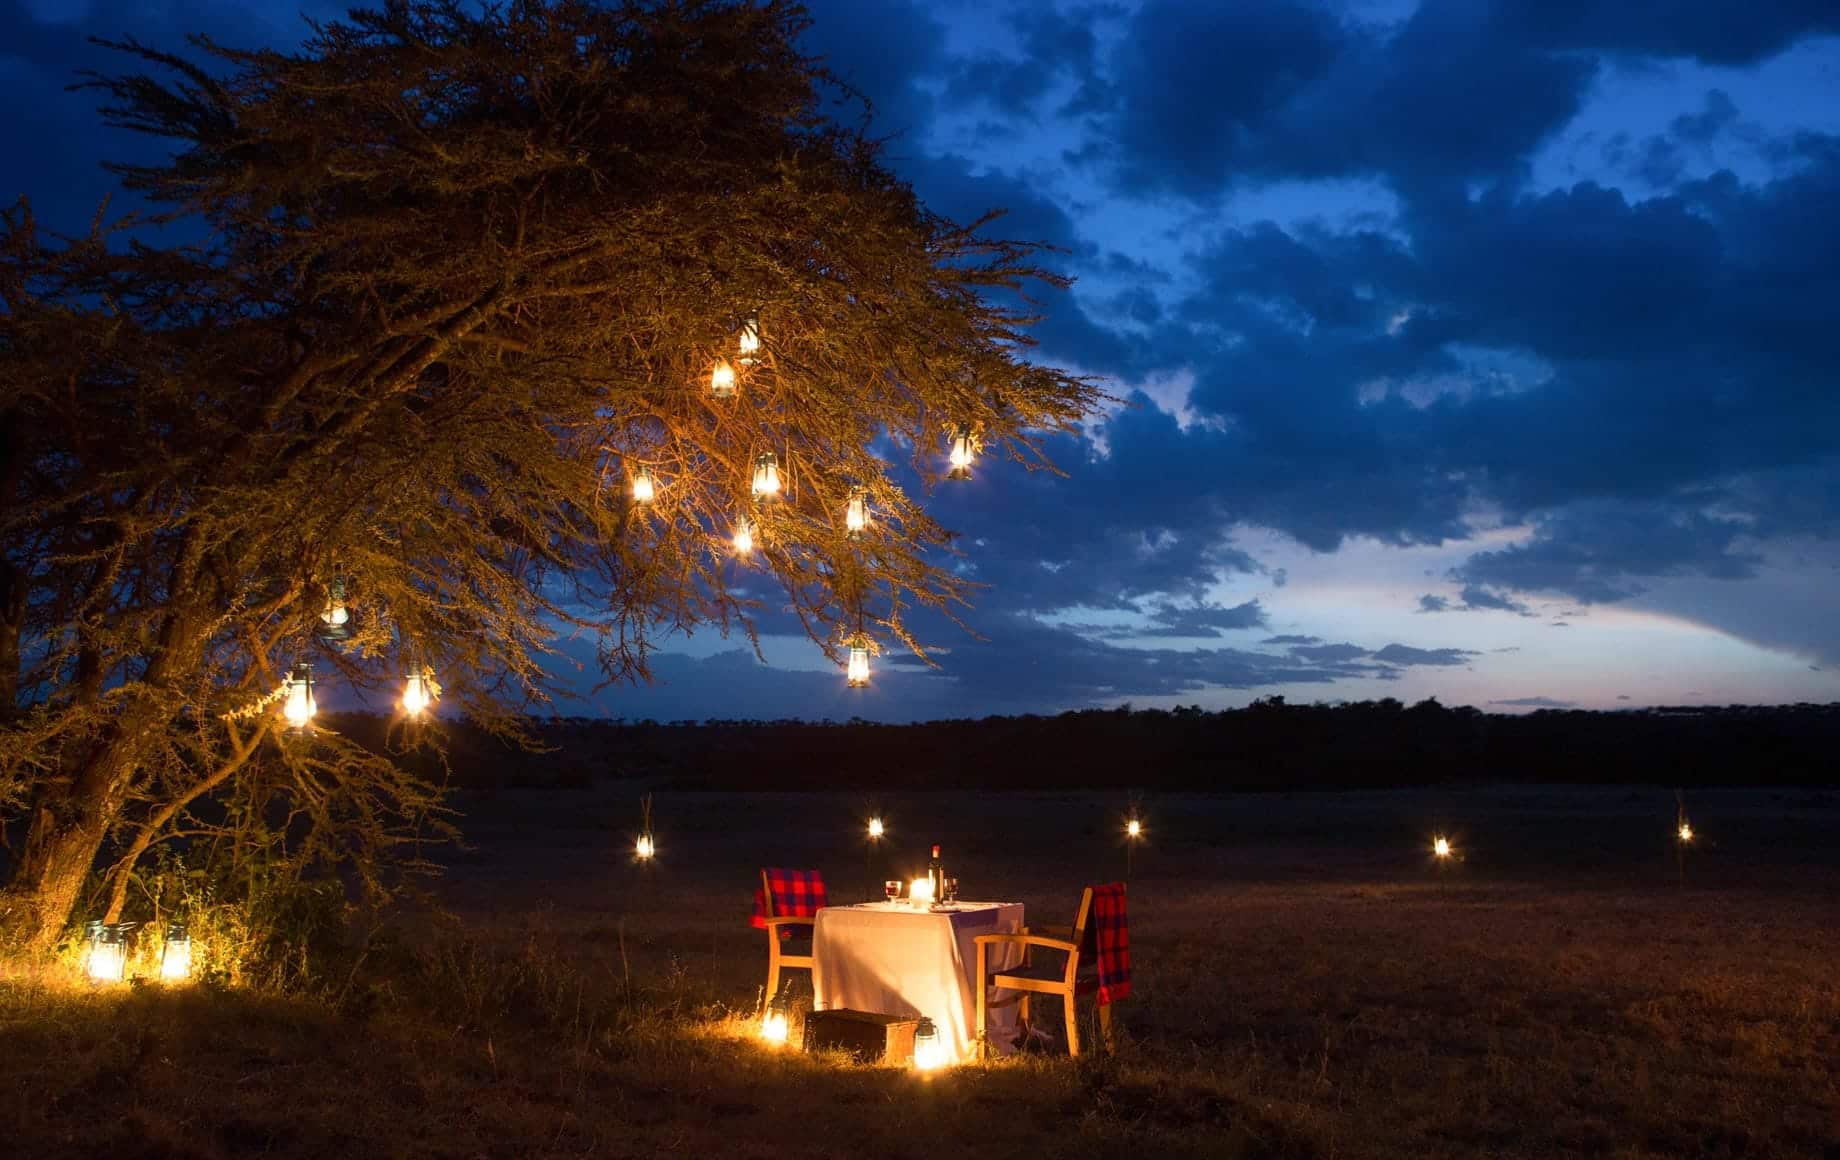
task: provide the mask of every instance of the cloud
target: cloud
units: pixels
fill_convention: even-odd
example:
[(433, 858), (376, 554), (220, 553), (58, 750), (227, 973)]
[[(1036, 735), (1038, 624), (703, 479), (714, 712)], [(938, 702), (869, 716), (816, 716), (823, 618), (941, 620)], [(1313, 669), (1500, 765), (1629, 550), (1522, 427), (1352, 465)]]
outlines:
[(1529, 696), (1516, 698), (1490, 700), (1488, 704), (1513, 707), (1567, 709), (1576, 707), (1574, 702), (1554, 699), (1544, 696)]
[(1457, 648), (1424, 649), (1393, 643), (1384, 647), (1373, 654), (1374, 659), (1385, 664), (1404, 667), (1409, 666), (1456, 666), (1468, 664), (1479, 653)]

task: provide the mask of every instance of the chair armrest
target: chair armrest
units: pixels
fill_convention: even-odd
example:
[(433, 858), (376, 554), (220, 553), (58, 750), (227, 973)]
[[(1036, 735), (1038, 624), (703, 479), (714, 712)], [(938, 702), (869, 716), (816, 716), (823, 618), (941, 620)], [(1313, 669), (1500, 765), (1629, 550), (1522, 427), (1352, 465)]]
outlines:
[(1011, 944), (1027, 946), (1037, 946), (1074, 953), (1078, 950), (1077, 945), (1068, 940), (1057, 939), (1024, 933), (992, 934), (975, 936), (974, 943), (979, 944)]

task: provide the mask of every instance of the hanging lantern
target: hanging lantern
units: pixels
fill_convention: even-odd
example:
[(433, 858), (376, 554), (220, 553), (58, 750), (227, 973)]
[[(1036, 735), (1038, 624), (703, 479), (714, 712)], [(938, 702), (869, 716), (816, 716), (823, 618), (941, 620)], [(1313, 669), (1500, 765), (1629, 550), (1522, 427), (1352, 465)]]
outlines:
[(87, 952), (85, 958), (85, 971), (89, 979), (95, 982), (122, 982), (125, 973), (127, 924), (113, 924), (90, 920), (86, 927)]
[(654, 857), (656, 852), (654, 838), (648, 833), (639, 835), (635, 843), (635, 857), (640, 861), (648, 861)]
[(419, 666), (412, 668), (405, 678), (403, 692), (400, 703), (401, 708), (405, 715), (417, 719), (431, 704), (434, 698), (430, 687), (432, 683), (425, 670)]
[(316, 713), (317, 707), (312, 688), (311, 667), (309, 662), (302, 661), (298, 663), (284, 684), (285, 694), (283, 705), (283, 714), (291, 729), (297, 731), (305, 730)]
[(781, 476), (776, 454), (770, 451), (763, 453), (756, 457), (752, 481), (752, 492), (755, 497), (765, 499), (776, 497), (781, 492)]
[(736, 389), (736, 372), (734, 366), (725, 359), (718, 359), (711, 373), (710, 384), (711, 394), (717, 398), (728, 398), (734, 396)]
[(1129, 839), (1135, 840), (1141, 837), (1142, 833), (1142, 826), (1140, 820), (1132, 818), (1127, 821), (1125, 829), (1126, 834)]
[(737, 522), (733, 535), (733, 545), (737, 554), (745, 556), (752, 552), (754, 545), (754, 529), (751, 520), (743, 515)]
[(939, 1035), (935, 1024), (930, 1018), (922, 1017), (918, 1022), (914, 1043), (914, 1064), (916, 1069), (923, 1072), (940, 1069), (949, 1062), (944, 1042)]
[(854, 638), (850, 646), (847, 670), (847, 686), (851, 688), (866, 688), (870, 682), (870, 652), (867, 640), (859, 636)]
[(846, 531), (853, 538), (861, 535), (867, 528), (871, 520), (866, 493), (859, 487), (851, 495), (846, 506)]
[(1683, 844), (1689, 843), (1693, 840), (1694, 832), (1690, 824), (1683, 820), (1679, 824), (1677, 832), (1678, 840)]
[(650, 504), (655, 498), (655, 480), (649, 468), (641, 465), (634, 472), (630, 487), (632, 501), (639, 504)]
[(1443, 836), (1434, 837), (1433, 850), (1434, 856), (1440, 859), (1447, 859), (1451, 856), (1452, 848), (1449, 839)]
[(320, 625), (317, 631), (321, 638), (332, 641), (340, 641), (349, 638), (350, 611), (346, 603), (346, 590), (343, 578), (335, 578), (329, 583), (327, 601), (320, 615)]
[(760, 345), (760, 334), (758, 314), (750, 314), (743, 320), (738, 337), (738, 360), (743, 367), (755, 365)]
[(868, 823), (867, 830), (870, 840), (878, 840), (884, 836), (885, 832), (884, 823), (880, 817), (872, 817)]
[(190, 979), (192, 966), (192, 941), (185, 927), (174, 923), (168, 928), (163, 946), (160, 970), (160, 978), (166, 982), (182, 982)]
[(950, 443), (948, 479), (964, 481), (972, 478), (971, 468), (976, 458), (976, 445), (969, 427), (960, 427)]

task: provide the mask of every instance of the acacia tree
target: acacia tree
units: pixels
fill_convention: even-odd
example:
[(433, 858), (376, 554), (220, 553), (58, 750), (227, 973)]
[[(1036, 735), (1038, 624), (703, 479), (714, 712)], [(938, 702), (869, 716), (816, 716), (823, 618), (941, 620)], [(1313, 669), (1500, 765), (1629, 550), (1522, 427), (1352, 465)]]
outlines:
[[(95, 78), (108, 121), (169, 141), (170, 161), (116, 169), (162, 216), (202, 223), (197, 244), (156, 246), (102, 228), (77, 240), (44, 237), (22, 204), (0, 226), (1, 680), (0, 803), (24, 821), (10, 886), (13, 911), (40, 945), (57, 938), (100, 851), (118, 887), (137, 858), (197, 817), (196, 803), (253, 786), (307, 830), (345, 826), (317, 852), (328, 860), (408, 840), (439, 800), (428, 785), (327, 733), (289, 734), (277, 721), (275, 689), (295, 660), (382, 697), (409, 668), (437, 673), (447, 700), (496, 730), (515, 731), (520, 708), (554, 692), (544, 662), (559, 631), (592, 634), (606, 680), (641, 679), (660, 635), (704, 625), (747, 632), (768, 594), (834, 656), (855, 630), (920, 651), (903, 615), (918, 605), (951, 612), (968, 594), (949, 564), (950, 538), (899, 480), (938, 481), (946, 442), (958, 430), (1030, 467), (1044, 466), (1036, 436), (1073, 426), (1099, 399), (1088, 382), (1025, 360), (1028, 283), (1060, 281), (1034, 265), (1036, 250), (933, 215), (881, 163), (878, 143), (822, 113), (823, 71), (794, 48), (804, 14), (782, 0), (520, 0), (481, 11), (457, 0), (401, 0), (321, 26), (298, 52), (241, 51), (195, 37), (193, 59), (121, 43), (145, 71)], [(750, 497), (750, 468), (770, 451), (782, 477), (777, 499)], [(316, 635), (333, 595), (350, 609), (349, 639), (332, 645)], [(844, 518), (851, 495), (866, 496), (874, 522), (852, 535)], [(710, 389), (719, 360), (738, 378), (731, 397)], [(745, 517), (756, 548), (740, 556), (730, 535)], [(650, 504), (632, 498), (639, 473), (656, 481)]]

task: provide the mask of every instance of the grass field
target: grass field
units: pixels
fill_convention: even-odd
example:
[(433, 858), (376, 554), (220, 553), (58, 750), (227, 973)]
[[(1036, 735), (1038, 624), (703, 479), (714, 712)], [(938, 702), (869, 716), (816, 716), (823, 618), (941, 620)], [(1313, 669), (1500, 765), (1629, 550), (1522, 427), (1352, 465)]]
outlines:
[[(876, 802), (891, 828), (880, 862), (865, 864), (865, 801), (842, 795), (664, 795), (655, 802), (660, 858), (645, 868), (630, 862), (640, 788), (603, 785), (577, 790), (507, 790), (463, 800), (471, 851), (456, 855), (440, 893), (450, 918), (426, 917), (308, 996), (148, 988), (98, 993), (23, 978), (0, 987), (0, 1126), (9, 1156), (965, 1156), (1840, 1156), (1840, 802), (1808, 791), (1702, 793), (1689, 802), (1699, 838), (1677, 864), (1671, 794), (1645, 789), (1513, 788), (1157, 799), (1142, 803), (1148, 831), (1130, 876), (1136, 994), (1118, 1009), (1124, 1041), (1110, 1058), (1031, 1057), (927, 1078), (762, 1049), (745, 1032), (765, 963), (762, 937), (746, 925), (754, 871), (763, 863), (822, 867), (839, 902), (863, 896), (893, 868), (911, 873), (936, 840), (970, 896), (1021, 898), (1032, 921), (1068, 921), (1082, 883), (1123, 876), (1122, 795), (907, 795)], [(1439, 871), (1426, 854), (1434, 830), (1451, 834), (1463, 861)]]

